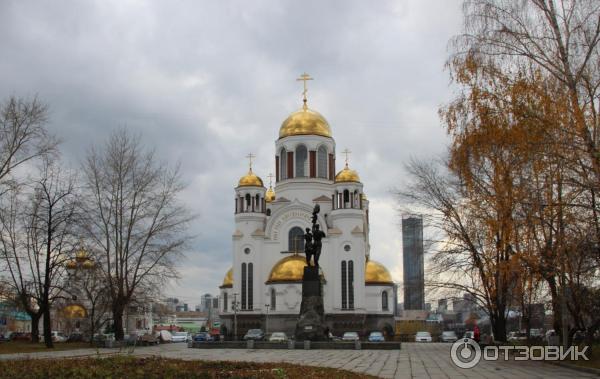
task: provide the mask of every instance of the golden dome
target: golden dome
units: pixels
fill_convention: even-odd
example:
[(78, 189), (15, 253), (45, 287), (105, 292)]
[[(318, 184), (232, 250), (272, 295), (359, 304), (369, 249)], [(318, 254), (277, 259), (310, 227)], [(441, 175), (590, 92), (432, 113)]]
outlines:
[(77, 267), (77, 262), (74, 260), (69, 260), (65, 265), (67, 269), (76, 269)]
[(294, 254), (280, 260), (272, 269), (267, 282), (301, 282), (303, 277), (304, 269), (306, 265), (306, 260), (304, 256)]
[(331, 137), (332, 135), (329, 124), (321, 114), (306, 107), (303, 108), (293, 113), (283, 122), (279, 132), (279, 138), (297, 135), (317, 135), (327, 137)]
[(77, 304), (72, 304), (64, 307), (62, 310), (64, 317), (69, 319), (76, 318), (83, 318), (87, 317), (87, 312), (85, 308), (81, 305)]
[(261, 178), (256, 175), (252, 172), (251, 168), (248, 173), (244, 176), (239, 179), (238, 185), (239, 187), (250, 186), (263, 187), (263, 182)]
[(95, 267), (95, 263), (92, 260), (88, 259), (87, 260), (83, 262), (82, 267), (85, 269), (93, 269)]
[(349, 169), (348, 165), (346, 164), (345, 168), (336, 174), (335, 179), (336, 184), (337, 183), (342, 182), (360, 182), (360, 179), (356, 171), (354, 170)]
[(86, 260), (88, 256), (88, 255), (85, 249), (82, 248), (78, 251), (77, 252), (75, 257), (78, 262), (82, 262)]
[(375, 284), (386, 285), (393, 284), (393, 281), (389, 272), (383, 264), (370, 260), (366, 261), (365, 274), (365, 284)]
[(223, 280), (223, 282), (221, 286), (221, 288), (225, 287), (229, 287), (229, 288), (233, 286), (233, 270), (232, 268), (228, 270)]
[(275, 192), (272, 188), (273, 187), (269, 187), (269, 188), (266, 192), (265, 197), (265, 201), (268, 203), (270, 203), (276, 199)]

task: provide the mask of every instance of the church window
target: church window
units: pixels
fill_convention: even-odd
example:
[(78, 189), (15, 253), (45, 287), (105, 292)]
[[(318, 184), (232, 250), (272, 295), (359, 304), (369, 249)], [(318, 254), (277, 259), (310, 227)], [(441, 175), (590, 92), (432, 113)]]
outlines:
[(327, 151), (325, 147), (321, 146), (318, 150), (318, 158), (317, 156), (318, 165), (317, 176), (320, 178), (327, 178)]
[(250, 209), (251, 205), (251, 198), (249, 194), (247, 194), (245, 195), (246, 205), (245, 210), (247, 213)]
[(245, 255), (246, 254), (250, 254), (251, 251), (250, 248), (246, 247), (244, 250)]
[(253, 307), (253, 263), (249, 263), (248, 266), (248, 304), (247, 309), (252, 311)]
[(280, 154), (280, 177), (282, 180), (287, 179), (287, 153), (285, 148), (282, 148)]
[(349, 252), (351, 250), (351, 246), (348, 244), (347, 243), (344, 247), (344, 251)]
[(341, 287), (342, 303), (342, 309), (347, 309), (347, 287), (346, 283), (347, 277), (347, 270), (346, 261), (342, 261), (341, 264), (341, 283), (342, 289)]
[(293, 252), (297, 251), (300, 252), (304, 251), (304, 233), (301, 227), (293, 227), (289, 232), (288, 247), (288, 251)]
[(353, 261), (349, 259), (348, 264), (348, 308), (350, 309), (354, 309), (354, 295), (353, 284), (354, 280), (353, 269)]
[(299, 145), (296, 149), (296, 177), (306, 177), (308, 173), (308, 169), (307, 148), (303, 145)]
[(256, 211), (259, 212), (260, 212), (260, 198), (258, 194), (255, 197)]
[(344, 208), (348, 208), (350, 200), (349, 190), (344, 190), (343, 193), (343, 200)]
[(271, 301), (270, 308), (272, 311), (276, 310), (276, 292), (274, 288), (271, 288)]
[(247, 290), (247, 273), (246, 269), (247, 267), (246, 263), (242, 263), (241, 268), (241, 292), (242, 290), (241, 297), (241, 303), (242, 301), (241, 307), (244, 311), (247, 307), (247, 296), (246, 298)]
[(383, 291), (382, 294), (382, 310), (387, 311), (388, 309), (388, 295), (386, 291)]
[(226, 312), (227, 312), (228, 302), (228, 293), (226, 292), (224, 292), (223, 299), (223, 311)]

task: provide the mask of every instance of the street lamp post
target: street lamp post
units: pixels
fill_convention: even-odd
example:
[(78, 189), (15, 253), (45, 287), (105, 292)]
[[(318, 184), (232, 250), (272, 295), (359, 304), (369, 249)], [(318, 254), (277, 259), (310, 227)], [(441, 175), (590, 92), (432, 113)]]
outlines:
[(265, 304), (266, 310), (266, 316), (265, 331), (265, 335), (268, 335), (268, 328), (269, 314), (269, 310), (270, 306), (269, 304)]

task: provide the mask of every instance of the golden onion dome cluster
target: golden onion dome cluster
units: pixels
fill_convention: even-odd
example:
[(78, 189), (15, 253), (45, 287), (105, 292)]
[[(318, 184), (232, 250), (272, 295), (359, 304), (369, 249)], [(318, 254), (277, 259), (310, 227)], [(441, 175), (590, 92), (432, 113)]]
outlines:
[(365, 268), (365, 284), (375, 284), (386, 285), (393, 284), (392, 278), (389, 272), (386, 267), (382, 264), (372, 260), (367, 260)]
[(264, 187), (262, 179), (252, 172), (251, 168), (248, 173), (240, 178), (238, 184), (239, 187)]
[(348, 182), (360, 182), (360, 178), (358, 174), (355, 170), (350, 169), (347, 164), (346, 165), (343, 170), (342, 170), (336, 174), (335, 178), (335, 182), (337, 183)]

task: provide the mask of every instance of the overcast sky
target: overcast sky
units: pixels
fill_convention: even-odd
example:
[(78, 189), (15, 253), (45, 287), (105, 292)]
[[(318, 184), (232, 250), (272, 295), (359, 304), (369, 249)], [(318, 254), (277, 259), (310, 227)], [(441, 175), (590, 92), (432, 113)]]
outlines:
[(0, 2), (0, 98), (37, 95), (50, 106), (49, 130), (64, 140), (61, 147), (64, 159), (75, 168), (93, 143), (102, 143), (112, 130), (123, 126), (142, 135), (144, 143), (156, 149), (161, 158), (173, 164), (181, 161), (184, 180), (189, 186), (181, 198), (198, 217), (191, 232), (198, 235), (180, 266), (182, 279), (166, 290), (166, 295), (178, 297), (193, 307), (204, 293), (218, 294), (218, 287), (231, 264), (231, 235), (234, 230), (232, 200), (238, 179), (247, 171), (247, 153), (257, 154), (253, 170), (268, 183), (267, 174), (274, 171), (274, 146), (282, 120), (301, 106), (301, 84), (294, 79), (306, 71), (316, 80), (309, 82), (309, 106), (323, 114), (330, 123), (337, 146), (338, 162), (343, 162), (342, 149), (351, 149), (350, 166), (359, 172), (371, 205), (371, 258), (387, 265), (395, 281), (402, 282), (402, 243), (398, 207), (391, 190), (402, 185), (405, 178), (402, 166), (410, 157), (426, 158), (443, 154), (448, 140), (437, 114), (438, 108), (449, 100), (452, 92), (448, 72), (444, 70), (448, 40), (461, 30), (461, 5), (459, 1), (437, 0), (383, 1), (121, 1), (41, 1), (5, 0)]

